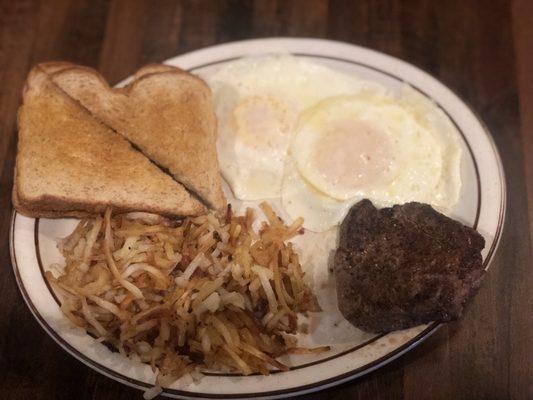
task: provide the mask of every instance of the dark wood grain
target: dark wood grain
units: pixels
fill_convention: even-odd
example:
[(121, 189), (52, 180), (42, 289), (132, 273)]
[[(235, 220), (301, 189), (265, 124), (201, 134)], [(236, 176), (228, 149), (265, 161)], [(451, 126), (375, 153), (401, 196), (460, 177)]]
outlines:
[(25, 77), (32, 65), (43, 60), (68, 60), (97, 67), (112, 83), (124, 78), (145, 63), (155, 62), (208, 45), (247, 38), (275, 36), (324, 37), (370, 47), (408, 61), (435, 75), (468, 102), (487, 124), (497, 142), (506, 170), (509, 198), (505, 231), (497, 256), (477, 296), (461, 320), (447, 325), (415, 350), (361, 379), (309, 396), (314, 399), (529, 399), (533, 398), (533, 278), (531, 259), (533, 216), (533, 2), (526, 0), (469, 1), (457, 0), (438, 2), (430, 0), (384, 1), (301, 0), (293, 1), (66, 1), (0, 0), (0, 244), (0, 256), (4, 266), (0, 270), (0, 398), (15, 399), (121, 399), (140, 398), (140, 392), (121, 385), (94, 372), (65, 353), (42, 331), (25, 306), (16, 286), (9, 262), (8, 236), (11, 210), (10, 196), (16, 145), (16, 114)]
[[(533, 197), (533, 70), (533, 52), (531, 51), (533, 43), (533, 2), (526, 0), (513, 1), (513, 24), (518, 90), (520, 104), (522, 151), (524, 158), (529, 217), (529, 236), (524, 231), (524, 236), (516, 239), (523, 241), (529, 239), (529, 244), (533, 243), (533, 205), (531, 201)], [(516, 398), (532, 397), (531, 385), (533, 373), (533, 364), (532, 360), (533, 348), (533, 332), (531, 332), (531, 325), (533, 305), (533, 282), (530, 262), (520, 266), (524, 275), (529, 274), (530, 279), (522, 279), (518, 281), (513, 289), (514, 293), (513, 300), (514, 304), (518, 306), (516, 311), (525, 310), (526, 314), (530, 316), (529, 321), (513, 312), (510, 329), (522, 333), (516, 336), (513, 345), (522, 351), (511, 353), (510, 358), (511, 382), (510, 381), (511, 395)]]

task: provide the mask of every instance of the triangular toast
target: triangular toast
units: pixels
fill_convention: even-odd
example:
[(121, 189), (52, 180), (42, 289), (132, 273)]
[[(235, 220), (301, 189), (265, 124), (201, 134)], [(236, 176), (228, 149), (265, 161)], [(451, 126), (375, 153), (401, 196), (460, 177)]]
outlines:
[(150, 65), (139, 70), (132, 81), (124, 88), (112, 89), (96, 70), (74, 65), (65, 69), (65, 64), (47, 63), (41, 66), (49, 72), (52, 80), (66, 93), (82, 105), (97, 119), (122, 135), (161, 168), (169, 172), (174, 178), (202, 200), (208, 207), (219, 210), (226, 206), (226, 200), (223, 193), (216, 152), (216, 118), (212, 109), (211, 91), (202, 80), (175, 67), (164, 65)]
[(98, 121), (54, 84), (43, 70), (38, 65), (29, 74), (23, 96), (23, 103), (18, 114), (19, 138), (13, 195), (13, 203), (21, 213), (34, 217), (84, 216), (103, 212), (110, 205), (115, 212), (142, 211), (173, 217), (202, 214), (206, 209), (178, 183), (162, 171), (140, 152), (132, 147), (128, 141), (108, 127)]

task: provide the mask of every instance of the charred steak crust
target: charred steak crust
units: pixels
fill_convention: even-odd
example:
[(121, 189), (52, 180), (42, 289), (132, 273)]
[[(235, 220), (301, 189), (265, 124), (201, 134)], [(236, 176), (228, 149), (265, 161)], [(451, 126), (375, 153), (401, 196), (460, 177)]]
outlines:
[(465, 305), (478, 287), (484, 271), (481, 252), (485, 244), (483, 237), (475, 230), (437, 212), (429, 205), (414, 202), (377, 210), (369, 200), (363, 200), (352, 207), (340, 227), (339, 246), (336, 251), (334, 261), (339, 309), (346, 319), (359, 328), (371, 332), (383, 332), (402, 329), (433, 321), (449, 321), (459, 317)]

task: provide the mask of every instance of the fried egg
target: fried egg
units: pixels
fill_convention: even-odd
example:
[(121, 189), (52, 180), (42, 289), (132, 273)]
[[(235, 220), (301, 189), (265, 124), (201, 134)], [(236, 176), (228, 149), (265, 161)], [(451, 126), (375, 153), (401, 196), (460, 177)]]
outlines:
[(305, 228), (315, 231), (323, 231), (340, 223), (350, 206), (366, 197), (381, 207), (413, 201), (428, 203), (443, 212), (449, 211), (457, 202), (461, 185), (459, 168), (461, 152), (455, 128), (441, 110), (423, 96), (406, 86), (398, 98), (383, 92), (362, 92), (357, 95), (332, 97), (320, 102), (302, 114), (288, 154), (294, 163), (287, 163), (282, 192), (282, 204), (292, 219), (303, 215)]
[(413, 201), (429, 203), (442, 212), (448, 212), (457, 202), (461, 185), (459, 168), (461, 154), (457, 131), (445, 114), (429, 100), (407, 85), (396, 94), (379, 84), (342, 73), (303, 58), (286, 55), (241, 58), (204, 77), (213, 91), (215, 110), (218, 120), (217, 150), (221, 171), (236, 198), (245, 201), (280, 199), (286, 215), (294, 219), (304, 217), (304, 228), (320, 233), (338, 225), (352, 205), (363, 198), (368, 198), (381, 207)]
[(217, 146), (219, 162), (222, 174), (229, 184), (235, 196), (242, 200), (256, 200), (280, 197), (284, 169), (288, 147), (298, 121), (301, 111), (328, 97), (359, 92), (361, 88), (360, 80), (315, 63), (289, 55), (248, 57), (227, 64), (216, 72), (205, 77), (214, 94), (215, 111), (218, 119), (218, 137)]

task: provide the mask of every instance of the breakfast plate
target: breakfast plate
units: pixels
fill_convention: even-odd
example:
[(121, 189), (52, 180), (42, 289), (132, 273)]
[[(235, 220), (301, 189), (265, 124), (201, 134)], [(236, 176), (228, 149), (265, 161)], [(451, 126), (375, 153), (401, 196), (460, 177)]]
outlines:
[[(459, 134), (459, 145), (463, 154), (460, 165), (460, 174), (462, 185), (457, 204), (450, 213), (452, 217), (474, 228), (484, 236), (486, 244), (482, 253), (484, 267), (488, 268), (498, 245), (505, 217), (506, 190), (502, 165), (495, 145), (485, 126), (466, 104), (444, 85), (426, 73), (405, 62), (375, 51), (348, 44), (323, 40), (274, 38), (253, 40), (224, 44), (196, 51), (167, 60), (167, 64), (179, 67), (207, 79), (230, 62), (246, 56), (270, 54), (289, 54), (326, 66), (330, 69), (378, 83), (393, 92), (398, 92), (407, 84), (418, 93), (431, 101), (447, 115)], [(334, 284), (327, 270), (327, 253), (324, 261), (312, 260), (303, 264), (311, 281), (323, 311), (309, 318), (309, 332), (299, 339), (308, 346), (331, 345), (331, 351), (317, 354), (292, 355), (283, 360), (290, 368), (285, 372), (273, 371), (268, 375), (211, 372), (207, 371), (200, 380), (180, 379), (162, 391), (164, 395), (180, 398), (280, 398), (317, 391), (359, 377), (388, 363), (419, 344), (438, 329), (440, 324), (436, 322), (386, 334), (369, 334), (354, 328), (344, 320), (337, 310)], [(34, 316), (46, 332), (63, 348), (79, 360), (99, 372), (122, 383), (144, 390), (153, 387), (155, 376), (150, 367), (116, 353), (80, 329), (73, 328), (61, 312), (59, 300), (44, 276), (50, 265), (61, 263), (61, 256), (57, 249), (56, 240), (69, 234), (77, 221), (66, 219), (33, 219), (13, 212), (10, 240), (12, 263), (16, 279), (24, 299)], [(235, 206), (239, 205), (227, 188), (227, 196)], [(311, 233), (306, 240), (314, 241)]]

